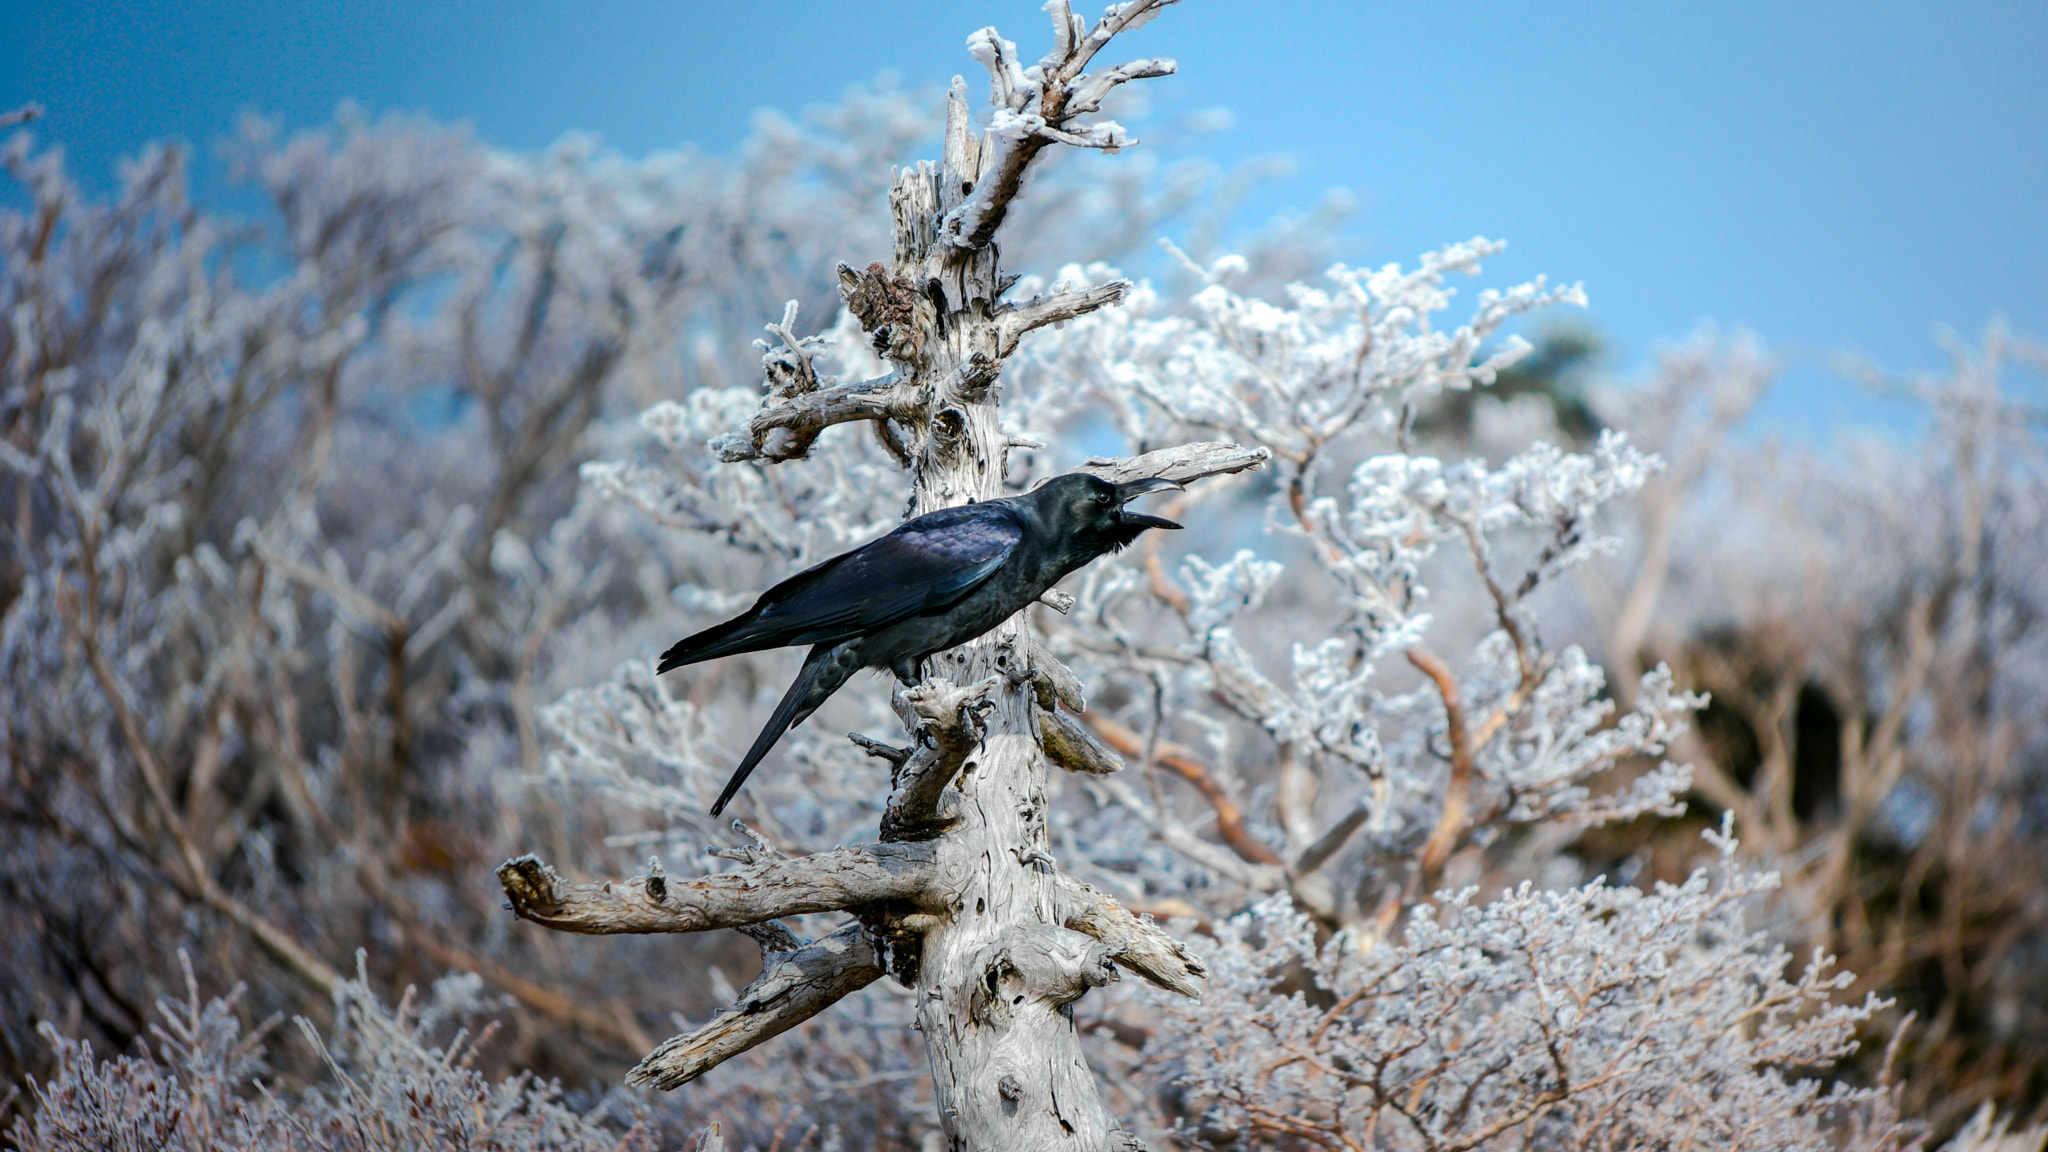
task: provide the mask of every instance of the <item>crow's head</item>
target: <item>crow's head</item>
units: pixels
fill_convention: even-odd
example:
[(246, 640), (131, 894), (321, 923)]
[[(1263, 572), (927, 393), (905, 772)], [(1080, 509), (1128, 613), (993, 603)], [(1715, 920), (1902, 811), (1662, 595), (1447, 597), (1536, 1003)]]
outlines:
[(1127, 546), (1148, 528), (1178, 529), (1183, 526), (1171, 520), (1130, 510), (1125, 506), (1139, 496), (1164, 489), (1181, 489), (1182, 485), (1159, 476), (1117, 484), (1086, 473), (1070, 473), (1053, 478), (1026, 496), (1040, 522), (1082, 561)]

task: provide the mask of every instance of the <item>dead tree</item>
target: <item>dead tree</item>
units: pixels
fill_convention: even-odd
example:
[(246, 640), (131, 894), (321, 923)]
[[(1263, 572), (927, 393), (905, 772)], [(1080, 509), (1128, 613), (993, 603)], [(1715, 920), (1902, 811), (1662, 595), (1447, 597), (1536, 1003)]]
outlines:
[[(657, 1047), (627, 1080), (671, 1089), (812, 1016), (888, 971), (919, 992), (917, 1023), (926, 1038), (941, 1121), (953, 1149), (1135, 1148), (1138, 1142), (1102, 1108), (1075, 1029), (1070, 1004), (1126, 969), (1182, 995), (1197, 996), (1201, 964), (1153, 923), (1060, 872), (1049, 852), (1045, 787), (1050, 763), (1085, 772), (1112, 769), (1118, 758), (1058, 710), (1086, 707), (1072, 675), (1034, 643), (1022, 614), (978, 640), (927, 662), (924, 682), (894, 698), (912, 745), (861, 744), (895, 768), (878, 842), (788, 859), (762, 844), (735, 871), (682, 881), (651, 873), (606, 884), (568, 883), (532, 856), (508, 862), (498, 872), (516, 914), (556, 930), (590, 933), (744, 930), (762, 944), (765, 969), (729, 1009)], [(1113, 6), (1093, 28), (1052, 0), (1054, 48), (1029, 70), (992, 28), (970, 37), (970, 51), (991, 73), (993, 111), (987, 130), (975, 133), (960, 79), (949, 94), (943, 161), (900, 171), (891, 195), (896, 243), (890, 263), (838, 270), (845, 303), (895, 370), (882, 378), (847, 384), (817, 374), (791, 313), (771, 329), (783, 342), (765, 358), (769, 394), (748, 428), (713, 441), (726, 462), (802, 458), (827, 426), (865, 420), (912, 477), (910, 515), (1002, 494), (1010, 439), (1000, 426), (998, 382), (1004, 362), (1028, 331), (1118, 302), (1129, 285), (1119, 281), (1011, 302), (995, 239), (1034, 161), (1053, 143), (1112, 150), (1133, 143), (1113, 121), (1083, 122), (1120, 83), (1172, 73), (1171, 60), (1142, 59), (1090, 74), (1089, 63), (1113, 37), (1146, 21), (1172, 0), (1142, 0)], [(1096, 460), (1089, 466), (1116, 480), (1162, 475), (1183, 482), (1260, 466), (1265, 451), (1207, 442), (1121, 460)], [(818, 941), (800, 942), (777, 918), (839, 909), (856, 918)]]

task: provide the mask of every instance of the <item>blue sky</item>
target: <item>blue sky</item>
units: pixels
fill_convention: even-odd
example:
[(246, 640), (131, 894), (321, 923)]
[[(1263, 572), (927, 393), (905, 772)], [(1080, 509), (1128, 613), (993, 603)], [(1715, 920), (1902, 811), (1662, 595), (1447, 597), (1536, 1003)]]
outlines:
[[(1860, 392), (1830, 379), (1827, 353), (1850, 348), (1904, 370), (1939, 365), (1934, 324), (1973, 334), (1995, 313), (2025, 336), (2048, 338), (2048, 3), (1981, 3), (1417, 4), (1187, 1), (1132, 37), (1125, 53), (1178, 57), (1180, 75), (1148, 84), (1159, 117), (1227, 107), (1235, 126), (1168, 147), (1225, 163), (1277, 153), (1297, 160), (1297, 174), (1262, 191), (1252, 212), (1311, 206), (1332, 185), (1349, 189), (1359, 204), (1341, 255), (1350, 262), (1410, 261), (1419, 250), (1480, 233), (1512, 242), (1488, 282), (1540, 273), (1584, 281), (1618, 368), (1642, 364), (1655, 344), (1710, 320), (1753, 328), (1794, 363), (1771, 420), (1798, 434), (1885, 418)], [(467, 122), (494, 145), (537, 149), (569, 130), (589, 131), (629, 155), (689, 142), (720, 150), (739, 141), (756, 106), (797, 110), (891, 69), (912, 85), (980, 74), (961, 46), (968, 31), (992, 23), (1034, 58), (1048, 34), (1035, 2), (873, 0), (806, 4), (341, 2), (336, 0), (154, 4), (125, 0), (0, 0), (0, 110), (34, 99), (48, 108), (39, 134), (65, 144), (90, 184), (110, 181), (114, 158), (160, 136), (206, 145), (252, 108), (299, 127), (327, 120), (341, 100)]]

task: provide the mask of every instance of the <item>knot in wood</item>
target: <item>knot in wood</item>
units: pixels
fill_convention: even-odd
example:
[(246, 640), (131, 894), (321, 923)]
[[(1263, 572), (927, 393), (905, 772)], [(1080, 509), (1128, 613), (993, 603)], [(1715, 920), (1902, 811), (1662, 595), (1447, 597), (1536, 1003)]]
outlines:
[(1080, 934), (1046, 925), (1014, 928), (979, 954), (973, 967), (980, 972), (969, 1007), (972, 1017), (998, 1027), (1007, 1025), (1013, 1015), (1036, 1004), (1053, 1010), (1079, 999), (1090, 989), (1118, 981), (1120, 975), (1113, 961), (1114, 949)]
[(935, 446), (943, 452), (950, 453), (965, 436), (967, 425), (967, 414), (958, 407), (949, 406), (941, 409), (933, 419), (931, 433)]
[(963, 399), (974, 401), (982, 400), (1000, 375), (1001, 364), (984, 352), (976, 351), (971, 354), (967, 361), (959, 368), (958, 394)]
[(663, 903), (667, 896), (667, 887), (664, 870), (657, 855), (649, 860), (649, 871), (645, 879), (645, 890), (648, 898), (657, 904)]

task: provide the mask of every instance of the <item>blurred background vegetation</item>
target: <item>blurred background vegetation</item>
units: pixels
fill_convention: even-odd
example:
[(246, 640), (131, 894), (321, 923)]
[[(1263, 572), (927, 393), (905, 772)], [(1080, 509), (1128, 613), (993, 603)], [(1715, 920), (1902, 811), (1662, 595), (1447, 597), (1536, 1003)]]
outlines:
[[(192, 199), (190, 156), (162, 147), (128, 164), (118, 193), (87, 194), (30, 126), (9, 132), (0, 244), (0, 943), (0, 1085), (48, 1076), (64, 1054), (37, 1025), (108, 1055), (151, 1042), (158, 997), (186, 1000), (181, 951), (208, 997), (244, 981), (243, 1017), (302, 1014), (332, 1024), (355, 965), (384, 993), (472, 972), (500, 1029), (476, 1067), (559, 1078), (585, 1107), (680, 1018), (701, 1018), (759, 962), (737, 937), (573, 940), (522, 930), (501, 911), (493, 867), (530, 847), (587, 876), (632, 870), (645, 818), (548, 769), (547, 704), (675, 635), (693, 557), (578, 493), (580, 463), (634, 453), (634, 416), (657, 400), (758, 379), (751, 339), (794, 298), (809, 318), (836, 316), (833, 267), (884, 255), (888, 169), (933, 141), (937, 99), (882, 87), (794, 120), (769, 117), (729, 156), (688, 151), (630, 160), (573, 140), (540, 154), (506, 154), (432, 121), (353, 117), (295, 136), (251, 120), (225, 155), (220, 174), (261, 207), (228, 213)], [(2039, 1121), (2048, 1111), (2048, 491), (2041, 453), (2043, 351), (1995, 326), (1952, 345), (1949, 371), (1904, 379), (1845, 360), (1843, 374), (1925, 410), (1916, 433), (1819, 445), (1781, 442), (1751, 416), (1780, 371), (1770, 351), (1742, 333), (1694, 333), (1641, 378), (1615, 378), (1595, 326), (1536, 330), (1537, 351), (1484, 392), (1450, 394), (1416, 429), (1441, 455), (1488, 455), (1533, 433), (1570, 445), (1618, 425), (1671, 465), (1621, 526), (1625, 549), (1553, 599), (1548, 618), (1603, 659), (1619, 698), (1658, 660), (1714, 699), (1676, 758), (1697, 768), (1690, 813), (1547, 842), (1510, 839), (1462, 854), (1446, 877), (1463, 884), (1554, 860), (1559, 880), (1677, 881), (1692, 867), (1700, 829), (1732, 810), (1745, 850), (1787, 876), (1767, 928), (1797, 950), (1825, 948), (1868, 990), (1896, 998), (1846, 1074), (1877, 1083), (1888, 1042), (1905, 1109), (1948, 1134), (1986, 1100)], [(1015, 268), (1104, 259), (1170, 283), (1186, 274), (1152, 246), (1170, 233), (1200, 262), (1234, 249), (1249, 261), (1239, 290), (1276, 294), (1336, 259), (1342, 205), (1247, 232), (1229, 225), (1243, 184), (1213, 169), (1134, 166), (1050, 174), (1024, 202)], [(747, 1058), (794, 1060), (808, 1099), (737, 1064), (668, 1106), (675, 1132), (706, 1115), (730, 1115), (762, 1147), (822, 1109), (887, 1146), (917, 1147), (919, 1052), (882, 1032)], [(315, 1048), (272, 1040), (271, 1073), (300, 1083), (323, 1074)], [(1106, 1025), (1092, 1043), (1143, 1042)]]

